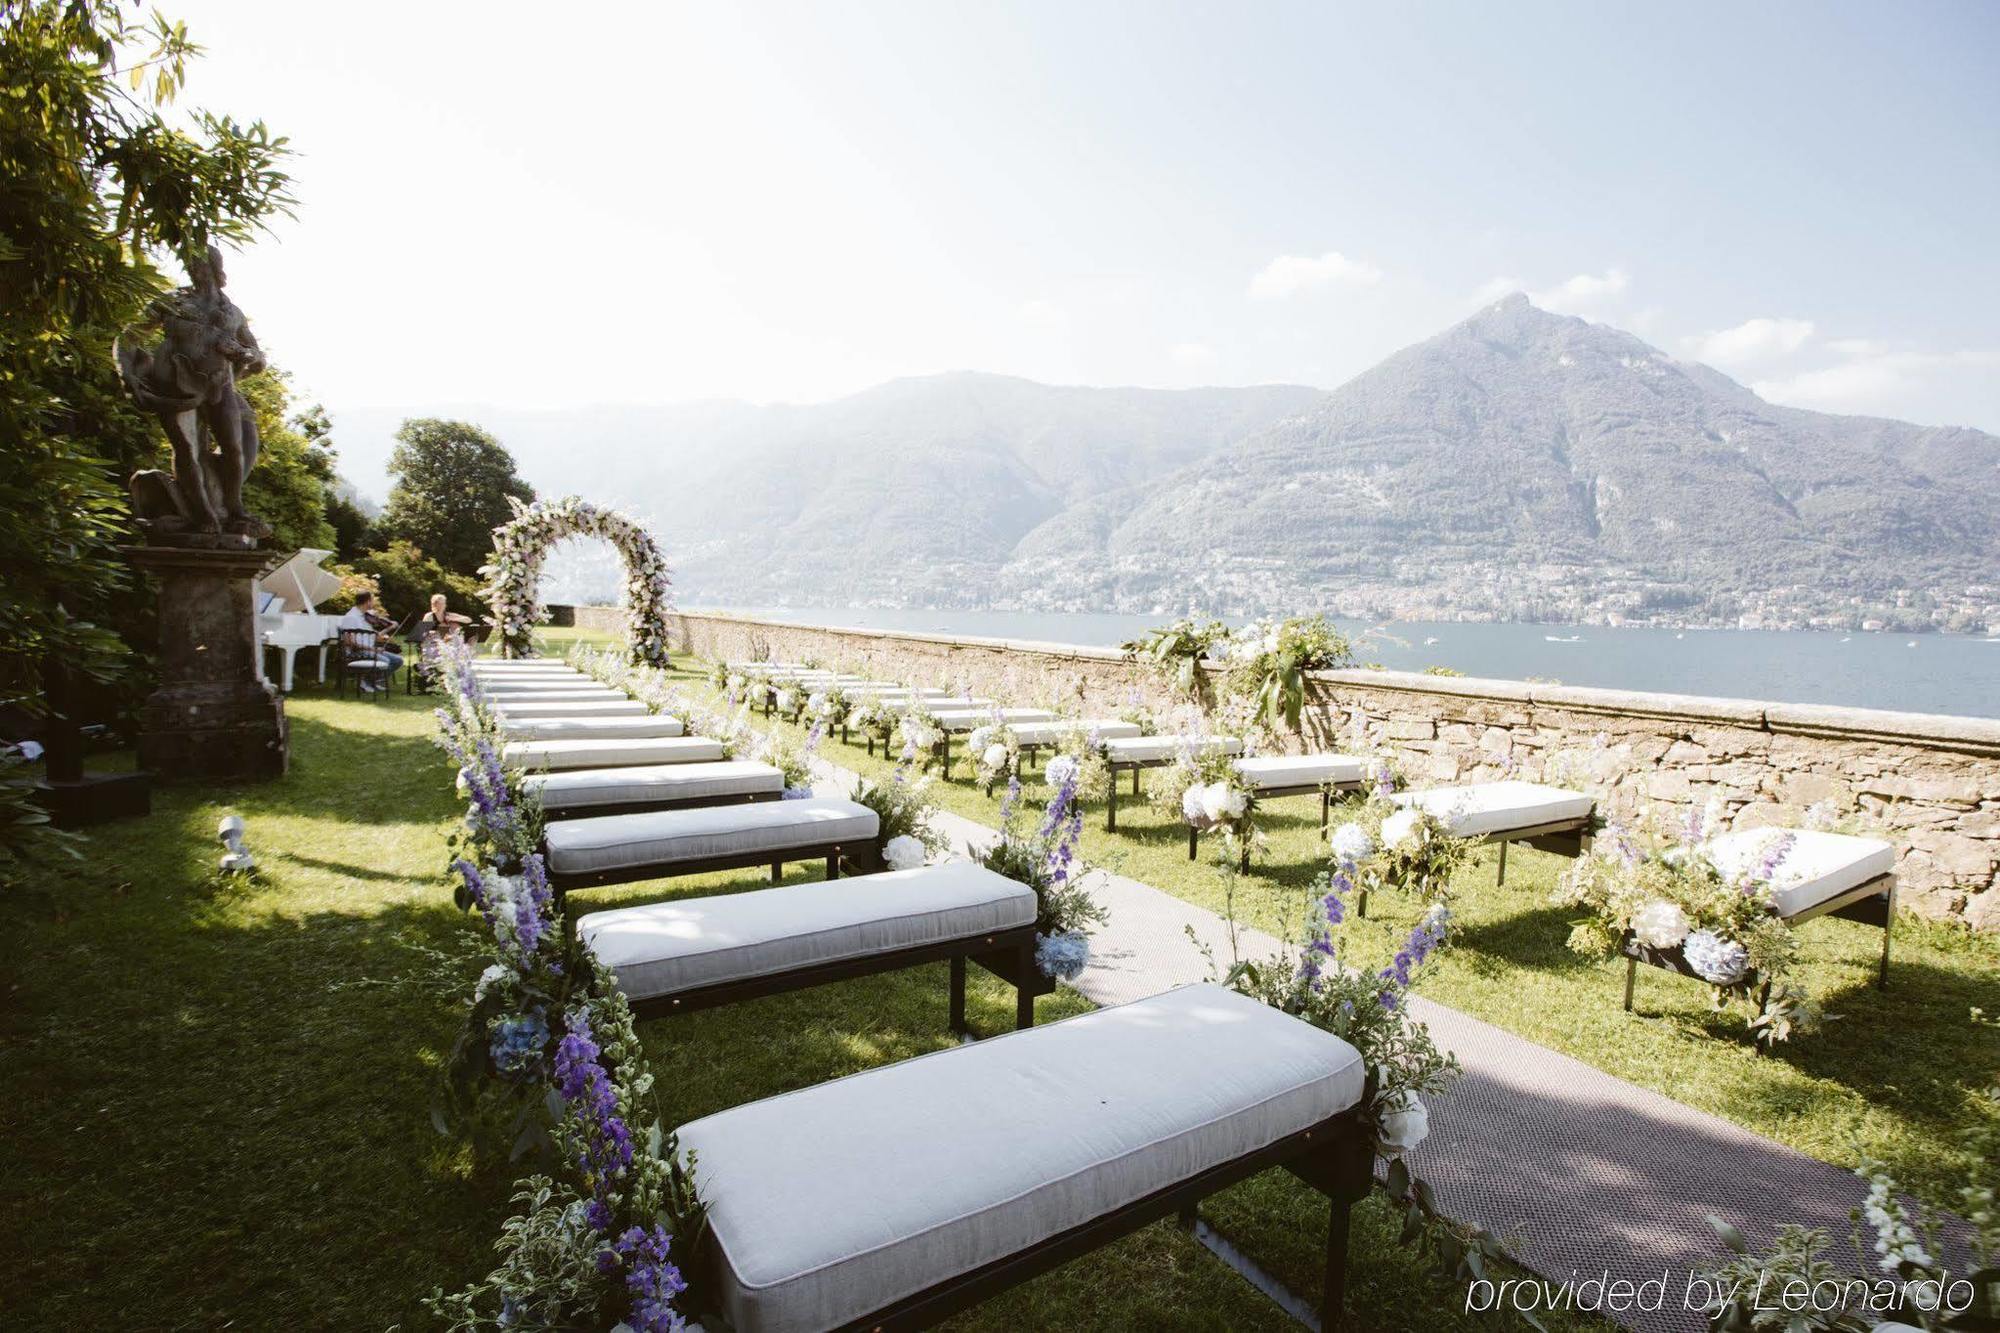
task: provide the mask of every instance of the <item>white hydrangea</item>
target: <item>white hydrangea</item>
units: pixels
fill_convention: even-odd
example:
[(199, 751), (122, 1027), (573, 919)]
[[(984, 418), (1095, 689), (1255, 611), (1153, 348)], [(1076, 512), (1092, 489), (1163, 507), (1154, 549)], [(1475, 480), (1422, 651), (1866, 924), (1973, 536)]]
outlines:
[(1007, 747), (999, 742), (993, 742), (985, 747), (982, 754), (981, 763), (986, 769), (998, 771), (1005, 768), (1009, 755)]
[(1635, 938), (1645, 945), (1657, 949), (1667, 949), (1680, 945), (1689, 935), (1689, 922), (1684, 912), (1678, 905), (1663, 899), (1655, 899), (1644, 904), (1632, 919), (1632, 930)]
[(910, 835), (900, 835), (889, 840), (883, 847), (883, 858), (890, 870), (910, 870), (922, 867), (926, 863), (928, 854), (922, 842)]
[(1330, 840), (1331, 849), (1336, 858), (1359, 862), (1371, 856), (1375, 849), (1374, 838), (1366, 828), (1359, 823), (1350, 821), (1333, 830)]
[(1428, 1137), (1429, 1121), (1427, 1107), (1415, 1092), (1406, 1090), (1386, 1103), (1377, 1118), (1377, 1151), (1381, 1155), (1392, 1159), (1416, 1147)]
[(1384, 849), (1393, 851), (1399, 849), (1415, 835), (1420, 824), (1422, 816), (1420, 811), (1414, 808), (1402, 808), (1383, 819), (1380, 831), (1381, 842)]
[(820, 691), (809, 696), (807, 704), (808, 711), (815, 716), (826, 716), (830, 710), (830, 698), (826, 692)]
[(775, 695), (775, 710), (781, 714), (788, 714), (793, 711), (796, 701), (796, 694), (791, 688), (780, 688)]
[(985, 724), (973, 730), (968, 740), (969, 748), (975, 752), (985, 753), (996, 739), (997, 733), (996, 728), (990, 724)]
[(1077, 761), (1069, 755), (1059, 755), (1049, 761), (1046, 767), (1046, 781), (1051, 788), (1060, 788), (1077, 780), (1080, 774), (1080, 768)]
[(1200, 784), (1190, 785), (1184, 792), (1181, 803), (1183, 815), (1187, 822), (1198, 827), (1205, 827), (1210, 820), (1204, 800), (1205, 790)]
[(484, 999), (493, 986), (503, 981), (511, 975), (511, 970), (504, 964), (496, 963), (487, 967), (481, 975), (475, 987), (474, 1002), (476, 1003)]

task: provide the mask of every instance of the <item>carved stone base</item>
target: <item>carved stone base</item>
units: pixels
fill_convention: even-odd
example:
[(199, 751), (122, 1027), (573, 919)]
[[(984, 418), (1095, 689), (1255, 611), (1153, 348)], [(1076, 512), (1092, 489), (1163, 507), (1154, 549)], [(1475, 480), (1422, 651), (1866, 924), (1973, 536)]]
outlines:
[(125, 549), (128, 558), (159, 581), (161, 685), (145, 702), (139, 746), (139, 762), (165, 783), (215, 783), (266, 780), (283, 776), (288, 763), (288, 731), (281, 695), (261, 677), (252, 581), (281, 562), (284, 553), (150, 546)]
[(100, 773), (88, 774), (73, 780), (50, 780), (37, 784), (34, 797), (49, 815), (51, 824), (58, 829), (83, 828), (118, 819), (149, 815), (152, 775), (141, 772), (112, 774)]

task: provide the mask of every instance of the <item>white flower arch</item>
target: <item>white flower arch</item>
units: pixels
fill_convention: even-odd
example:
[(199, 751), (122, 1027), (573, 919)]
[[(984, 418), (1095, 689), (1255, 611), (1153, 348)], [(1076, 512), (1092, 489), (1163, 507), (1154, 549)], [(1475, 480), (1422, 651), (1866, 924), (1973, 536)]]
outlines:
[(660, 667), (668, 664), (667, 612), (671, 609), (671, 583), (666, 561), (648, 530), (616, 511), (599, 509), (572, 495), (558, 500), (525, 505), (509, 497), (515, 518), (495, 528), (493, 557), (481, 570), (488, 581), (483, 593), (492, 609), (504, 654), (513, 657), (533, 656), (533, 627), (549, 617), (539, 598), (540, 577), (548, 550), (558, 542), (577, 535), (605, 539), (617, 549), (625, 565), (630, 661)]

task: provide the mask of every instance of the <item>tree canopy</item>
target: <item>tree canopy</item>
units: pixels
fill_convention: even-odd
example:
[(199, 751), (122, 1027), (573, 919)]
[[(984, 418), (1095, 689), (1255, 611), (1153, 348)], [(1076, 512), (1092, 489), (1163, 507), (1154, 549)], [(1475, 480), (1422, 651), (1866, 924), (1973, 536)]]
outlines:
[(111, 625), (131, 615), (130, 574), (115, 548), (134, 538), (124, 485), (127, 474), (161, 455), (159, 431), (127, 401), (114, 364), (112, 342), (169, 283), (158, 264), (199, 254), (209, 243), (241, 244), (290, 203), (282, 162), (288, 149), (260, 123), (245, 126), (207, 111), (169, 119), (168, 110), (199, 50), (182, 26), (155, 15), (143, 22), (115, 0), (0, 0), (0, 514), (0, 685), (0, 696), (34, 704), (44, 657), (103, 681), (120, 673), (128, 654)]
[(534, 490), (516, 474), (514, 456), (491, 435), (476, 425), (460, 421), (420, 418), (405, 421), (398, 431), (388, 470), (396, 479), (375, 531), (380, 542), (407, 541), (450, 572), (472, 576), (486, 560), (492, 547), (492, 530), (512, 517), (509, 497), (532, 503)]

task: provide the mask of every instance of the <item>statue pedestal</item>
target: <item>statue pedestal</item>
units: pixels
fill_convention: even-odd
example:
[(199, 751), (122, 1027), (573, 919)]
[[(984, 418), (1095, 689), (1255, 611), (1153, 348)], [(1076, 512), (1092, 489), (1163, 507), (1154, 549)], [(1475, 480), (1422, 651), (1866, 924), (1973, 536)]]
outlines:
[(286, 772), (288, 757), (288, 732), (281, 695), (261, 677), (261, 649), (254, 610), (253, 581), (280, 563), (283, 553), (260, 550), (226, 550), (156, 545), (124, 548), (128, 559), (159, 582), (160, 685), (143, 706), (139, 764), (165, 783), (216, 783), (276, 779)]

